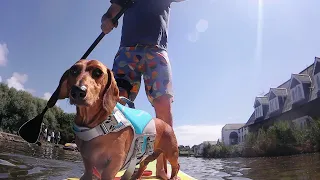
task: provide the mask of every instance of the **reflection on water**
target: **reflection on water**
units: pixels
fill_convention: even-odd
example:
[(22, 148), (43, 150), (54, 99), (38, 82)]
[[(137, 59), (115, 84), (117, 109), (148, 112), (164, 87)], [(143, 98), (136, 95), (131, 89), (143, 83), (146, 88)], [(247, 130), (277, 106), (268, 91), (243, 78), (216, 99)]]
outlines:
[(83, 167), (80, 156), (77, 152), (69, 151), (65, 151), (57, 147), (51, 146), (44, 146), (40, 147), (35, 145), (31, 145), (20, 143), (8, 142), (4, 142), (0, 141), (0, 159), (4, 160), (3, 162), (7, 161), (17, 166), (16, 167), (8, 166), (2, 163), (0, 165), (0, 179), (49, 179), (60, 180), (64, 179), (68, 177), (79, 177), (83, 172)]
[(282, 157), (264, 158), (244, 158), (222, 159), (213, 159), (189, 158), (181, 159), (182, 165), (182, 170), (183, 170), (192, 176), (201, 179), (220, 180), (220, 179), (243, 180), (251, 179), (258, 180), (290, 180), (294, 179), (303, 180), (320, 180), (320, 154), (316, 153), (314, 154), (310, 154), (291, 156)]
[[(239, 180), (248, 180), (252, 179), (256, 180), (300, 179), (298, 180), (320, 179), (320, 154), (308, 154), (295, 156), (268, 158), (244, 158), (222, 159), (214, 159), (190, 158), (180, 157), (181, 170), (194, 177), (200, 180), (218, 180), (222, 179)], [(56, 147), (50, 146), (44, 146), (40, 147), (26, 144), (10, 142), (4, 142), (0, 141), (0, 179), (24, 179), (28, 180), (43, 179), (61, 180), (70, 177), (79, 177), (83, 172), (83, 165), (79, 153), (71, 151), (66, 151)]]

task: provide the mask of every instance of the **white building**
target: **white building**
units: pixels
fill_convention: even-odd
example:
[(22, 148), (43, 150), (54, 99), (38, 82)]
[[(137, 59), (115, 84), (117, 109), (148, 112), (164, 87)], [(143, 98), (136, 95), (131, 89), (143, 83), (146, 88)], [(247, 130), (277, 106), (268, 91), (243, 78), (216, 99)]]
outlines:
[(226, 124), (222, 129), (222, 142), (223, 144), (228, 146), (229, 145), (234, 145), (239, 143), (240, 142), (240, 137), (244, 136), (244, 132), (245, 134), (247, 131), (247, 127), (246, 130), (242, 130), (242, 128), (245, 124), (246, 123), (242, 123), (240, 124)]
[(243, 126), (239, 129), (238, 130), (238, 136), (239, 134), (238, 138), (238, 142), (240, 143), (244, 143), (244, 142), (246, 139), (246, 137), (249, 131), (248, 128), (249, 130), (248, 126)]

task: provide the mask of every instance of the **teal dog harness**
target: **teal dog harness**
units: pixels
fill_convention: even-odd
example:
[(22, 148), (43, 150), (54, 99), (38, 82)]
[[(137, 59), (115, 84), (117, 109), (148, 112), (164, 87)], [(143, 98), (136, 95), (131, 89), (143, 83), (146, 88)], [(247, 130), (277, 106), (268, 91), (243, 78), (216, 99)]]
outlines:
[(146, 157), (153, 154), (154, 150), (154, 141), (156, 133), (155, 122), (150, 114), (142, 110), (134, 109), (134, 104), (129, 100), (123, 97), (119, 97), (129, 105), (129, 107), (124, 106), (118, 102), (114, 109), (112, 114), (101, 124), (93, 128), (81, 127), (73, 123), (73, 130), (76, 135), (80, 139), (84, 141), (89, 141), (99, 136), (106, 135), (110, 133), (117, 132), (127, 127), (131, 127), (134, 133), (134, 137), (125, 161), (121, 169), (122, 170), (127, 169), (123, 176), (129, 179), (132, 175), (135, 169), (136, 165), (140, 164)]

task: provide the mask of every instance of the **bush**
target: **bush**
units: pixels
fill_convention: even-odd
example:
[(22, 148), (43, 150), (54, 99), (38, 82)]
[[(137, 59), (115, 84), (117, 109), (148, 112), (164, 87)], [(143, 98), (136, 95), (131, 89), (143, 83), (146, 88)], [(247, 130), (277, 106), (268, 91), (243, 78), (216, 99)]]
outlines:
[(219, 158), (236, 157), (241, 156), (241, 152), (242, 148), (241, 149), (238, 145), (232, 146), (226, 146), (222, 144), (216, 145), (205, 144), (203, 149), (202, 156), (206, 158)]
[(205, 145), (203, 152), (203, 157), (217, 158), (230, 157), (235, 157), (266, 156), (279, 156), (296, 154), (301, 153), (315, 152), (320, 150), (320, 119), (315, 118), (314, 121), (310, 122), (306, 128), (300, 129), (293, 125), (293, 124), (286, 121), (280, 121), (276, 123), (268, 128), (264, 129), (264, 128), (259, 129), (257, 133), (251, 133), (247, 134), (246, 139), (243, 145), (228, 146), (220, 145)]
[[(19, 128), (22, 124), (30, 119), (34, 118), (37, 114), (41, 113), (43, 109), (46, 105), (47, 101), (40, 98), (34, 97), (29, 93), (25, 91), (19, 91), (13, 88), (9, 88), (6, 84), (0, 83), (0, 128), (5, 132), (12, 133), (17, 132)], [(48, 110), (44, 117), (44, 122), (46, 126), (50, 128), (50, 130), (59, 130), (61, 133), (61, 143), (69, 142), (73, 140), (74, 136), (71, 128), (75, 115), (74, 113), (65, 113), (60, 107), (55, 106)]]

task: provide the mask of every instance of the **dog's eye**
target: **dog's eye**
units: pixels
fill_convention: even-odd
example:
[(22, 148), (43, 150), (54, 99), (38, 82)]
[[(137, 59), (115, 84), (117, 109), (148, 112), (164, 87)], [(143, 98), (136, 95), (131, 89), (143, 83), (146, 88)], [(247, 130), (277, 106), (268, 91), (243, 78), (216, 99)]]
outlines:
[(71, 75), (76, 76), (79, 74), (79, 69), (76, 67), (72, 67), (69, 71)]
[(100, 76), (104, 73), (99, 69), (97, 68), (92, 71), (92, 76), (93, 78), (97, 78), (102, 77)]

